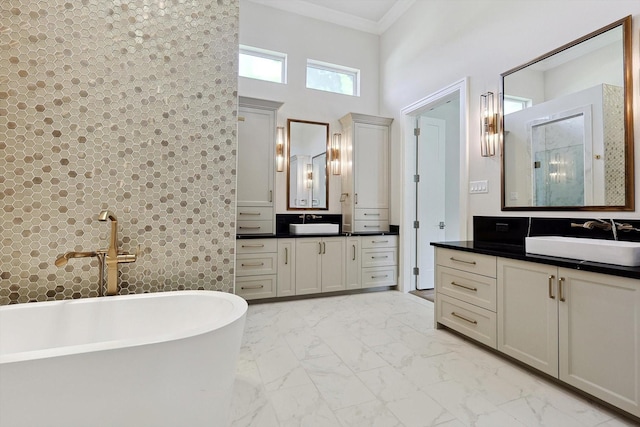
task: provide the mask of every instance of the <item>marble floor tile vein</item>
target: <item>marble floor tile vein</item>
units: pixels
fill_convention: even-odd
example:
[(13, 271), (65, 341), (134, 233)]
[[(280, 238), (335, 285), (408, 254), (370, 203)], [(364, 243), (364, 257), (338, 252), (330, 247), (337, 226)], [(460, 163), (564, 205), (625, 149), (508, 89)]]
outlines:
[(635, 424), (580, 397), (445, 330), (436, 330), (433, 325), (434, 307), (430, 301), (396, 291), (387, 291), (352, 295), (250, 305), (237, 366), (232, 408), (231, 427), (372, 427), (475, 426), (479, 427), (572, 426), (627, 427)]

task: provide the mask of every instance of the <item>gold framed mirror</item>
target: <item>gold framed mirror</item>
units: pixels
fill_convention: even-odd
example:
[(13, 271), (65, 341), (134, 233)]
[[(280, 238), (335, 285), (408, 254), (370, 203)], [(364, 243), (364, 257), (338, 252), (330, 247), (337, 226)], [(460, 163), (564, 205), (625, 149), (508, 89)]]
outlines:
[(634, 209), (634, 191), (632, 85), (631, 16), (624, 18), (502, 74), (502, 89), (500, 98), (502, 155), (501, 182), (502, 211), (523, 210), (629, 211)]
[(325, 123), (292, 119), (288, 119), (287, 126), (288, 147), (287, 152), (287, 210), (328, 210), (328, 172), (329, 124)]

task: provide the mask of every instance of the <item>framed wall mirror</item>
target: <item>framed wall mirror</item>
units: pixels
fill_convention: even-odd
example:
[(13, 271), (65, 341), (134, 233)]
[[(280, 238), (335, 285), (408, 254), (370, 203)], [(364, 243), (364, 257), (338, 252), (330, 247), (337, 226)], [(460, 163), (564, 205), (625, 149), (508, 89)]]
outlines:
[(328, 210), (328, 171), (327, 154), (329, 139), (329, 124), (325, 123), (288, 119), (287, 123), (288, 147), (287, 190), (287, 210)]
[(500, 111), (502, 115), (502, 210), (550, 210), (625, 211), (634, 210), (634, 190), (631, 37), (631, 16), (629, 16), (502, 74), (502, 92), (500, 98)]

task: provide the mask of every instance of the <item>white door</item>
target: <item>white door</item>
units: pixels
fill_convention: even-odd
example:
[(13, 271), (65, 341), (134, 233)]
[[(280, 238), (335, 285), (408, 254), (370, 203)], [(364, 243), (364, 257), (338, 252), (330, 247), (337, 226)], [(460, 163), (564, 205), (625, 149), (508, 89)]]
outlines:
[(273, 112), (264, 110), (246, 107), (239, 107), (239, 114), (245, 119), (238, 122), (237, 173), (237, 194), (238, 206), (258, 206), (269, 207), (273, 206), (273, 161), (265, 161), (265, 159), (273, 159), (275, 135), (275, 116)]
[(354, 164), (353, 162), (356, 199), (355, 208), (388, 209), (389, 197), (389, 130), (387, 126), (374, 125), (370, 124), (356, 123), (354, 140), (356, 143)]
[(429, 289), (434, 288), (434, 250), (430, 243), (436, 241), (444, 241), (446, 226), (445, 197), (445, 145), (446, 141), (445, 128), (446, 122), (442, 120), (421, 116), (417, 120), (420, 129), (416, 145), (417, 173), (419, 179), (416, 185), (416, 219), (418, 223), (416, 230), (416, 257), (418, 272), (416, 276), (416, 289)]

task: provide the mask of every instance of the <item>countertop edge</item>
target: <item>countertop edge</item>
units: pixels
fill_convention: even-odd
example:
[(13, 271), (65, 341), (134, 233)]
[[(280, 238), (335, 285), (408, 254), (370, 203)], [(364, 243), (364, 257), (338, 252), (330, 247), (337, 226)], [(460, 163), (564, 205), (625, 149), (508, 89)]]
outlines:
[(431, 246), (500, 257), (525, 261), (562, 267), (575, 270), (592, 272), (617, 276), (635, 279), (640, 279), (640, 267), (630, 267), (599, 263), (566, 258), (529, 254), (525, 253), (523, 247), (505, 245), (502, 249), (499, 245), (485, 246), (481, 243), (472, 241), (453, 241), (449, 242), (431, 242)]

